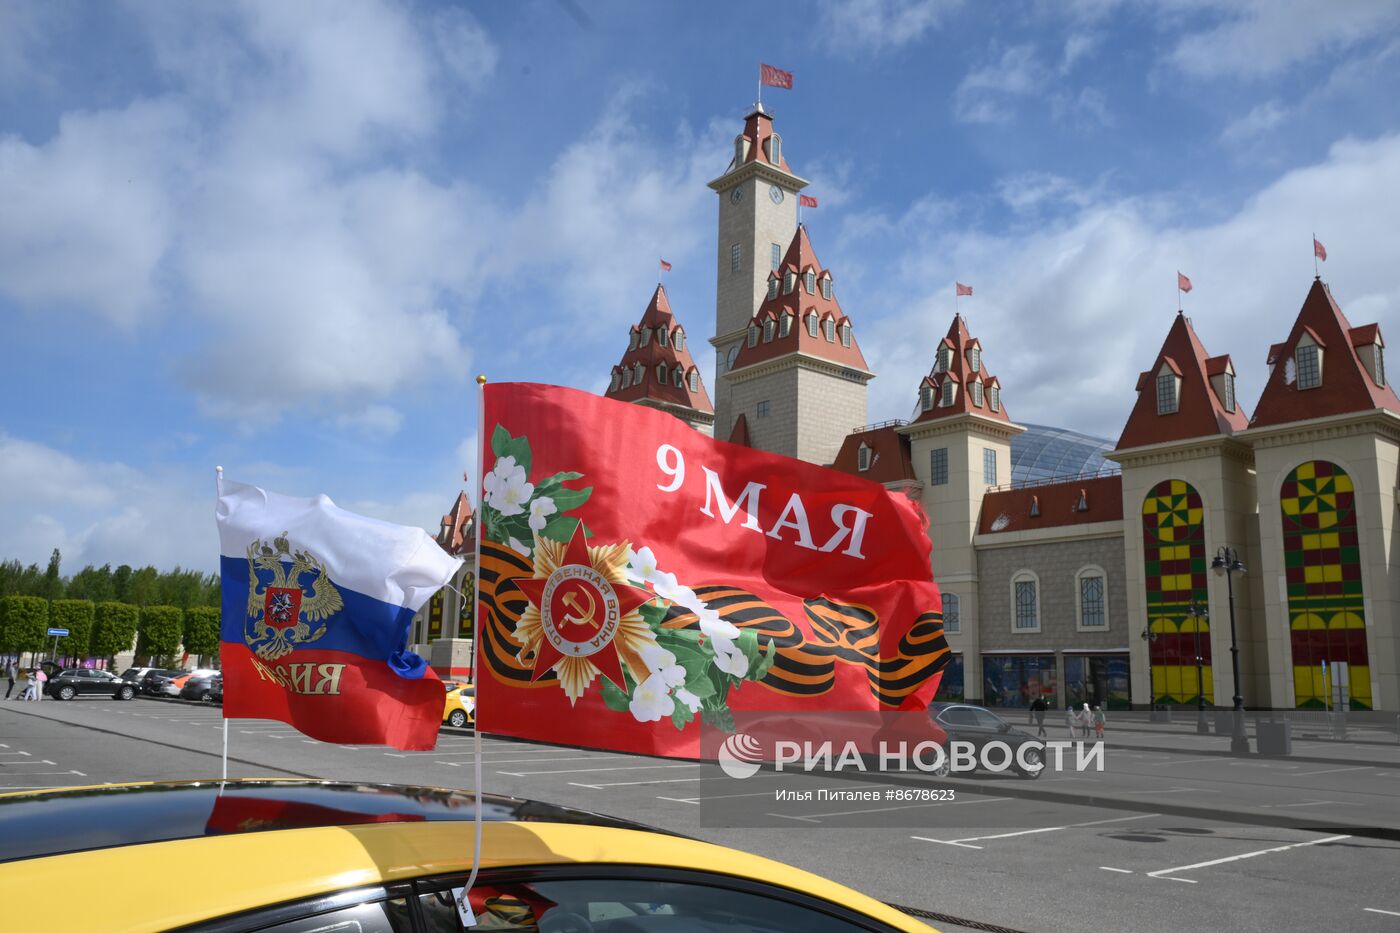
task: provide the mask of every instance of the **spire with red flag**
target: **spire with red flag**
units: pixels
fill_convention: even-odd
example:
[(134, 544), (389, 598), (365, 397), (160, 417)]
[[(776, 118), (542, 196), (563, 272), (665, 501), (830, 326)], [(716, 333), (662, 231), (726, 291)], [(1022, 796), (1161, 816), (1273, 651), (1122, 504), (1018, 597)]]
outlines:
[(955, 296), (956, 297), (968, 296), (969, 297), (973, 295), (973, 290), (972, 286), (964, 284), (960, 282), (955, 282), (956, 289)]

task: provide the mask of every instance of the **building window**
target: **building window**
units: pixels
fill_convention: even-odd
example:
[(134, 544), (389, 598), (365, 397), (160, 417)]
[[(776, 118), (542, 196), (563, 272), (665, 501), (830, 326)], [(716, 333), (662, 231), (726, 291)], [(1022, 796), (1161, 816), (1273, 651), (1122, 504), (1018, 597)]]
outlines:
[(992, 448), (983, 448), (983, 462), (984, 482), (989, 485), (997, 485), (997, 461), (996, 450)]
[(964, 662), (961, 655), (955, 653), (950, 658), (943, 672), (934, 698), (940, 701), (961, 703), (965, 701), (964, 674)]
[(815, 272), (809, 270), (804, 273), (804, 288), (808, 294), (815, 294), (815, 289), (816, 277)]
[(769, 139), (769, 160), (771, 164), (779, 165), (781, 161), (781, 141), (780, 137), (777, 133), (773, 133)]
[(979, 380), (974, 380), (971, 384), (971, 399), (973, 404), (978, 407), (981, 407), (983, 403), (983, 383)]
[(824, 276), (820, 282), (821, 293), (823, 298), (830, 301), (832, 297), (832, 283), (829, 276)]
[(1380, 387), (1386, 386), (1383, 349), (1383, 345), (1378, 342), (1374, 346), (1376, 377), (1376, 384)]
[(639, 335), (638, 331), (634, 329), (629, 334), (629, 350), (633, 350), (637, 348), (639, 339)]
[(673, 342), (675, 349), (679, 351), (684, 351), (685, 347), (685, 335), (684, 330), (678, 327), (675, 332)]
[(851, 345), (851, 323), (845, 322), (841, 325), (840, 332), (840, 339), (843, 346), (849, 348)]
[(1052, 708), (1058, 708), (1056, 659), (1055, 655), (992, 655), (983, 656), (983, 702), (990, 707), (1027, 708), (1036, 698), (1042, 698)]
[(678, 388), (684, 388), (684, 368), (678, 364), (673, 371), (673, 378), (674, 386)]
[(688, 380), (689, 382), (689, 390), (694, 393), (699, 391), (699, 378), (697, 370), (692, 370), (689, 374)]
[(779, 281), (777, 277), (769, 277), (767, 297), (770, 300), (777, 296), (779, 287)]
[(1318, 387), (1321, 383), (1321, 363), (1319, 349), (1315, 344), (1299, 345), (1295, 354), (1296, 362), (1297, 384), (1299, 389), (1308, 389)]
[(658, 363), (656, 367), (656, 378), (659, 385), (664, 386), (669, 382), (667, 368), (664, 363)]
[(943, 407), (950, 407), (954, 404), (956, 387), (953, 380), (950, 378), (944, 381), (942, 385), (940, 404)]
[(948, 484), (948, 448), (937, 448), (930, 451), (930, 484), (934, 486)]
[(756, 409), (756, 416), (759, 418), (765, 418), (769, 416), (770, 412), (770, 400), (762, 400), (757, 402)]
[(827, 318), (824, 323), (824, 333), (825, 339), (829, 342), (834, 342), (835, 338), (835, 322), (833, 318)]
[(807, 327), (809, 335), (814, 338), (818, 336), (818, 317), (815, 311), (809, 311), (807, 315)]
[(791, 313), (786, 311), (782, 314), (779, 332), (779, 336), (785, 338), (791, 333), (792, 327), (792, 321), (793, 317)]
[(775, 321), (771, 318), (764, 321), (763, 328), (763, 342), (771, 342), (774, 336), (775, 328)]
[(782, 258), (782, 251), (779, 243), (772, 243), (770, 248), (771, 260), (771, 266), (772, 270), (776, 270), (780, 267)]
[(657, 336), (658, 344), (663, 347), (667, 346), (669, 342), (669, 332), (663, 327), (657, 327)]
[(788, 294), (792, 293), (796, 286), (796, 273), (789, 271), (784, 274), (783, 281), (783, 293)]
[(862, 442), (858, 449), (858, 470), (863, 472), (869, 470), (871, 463), (871, 448)]
[(1172, 372), (1162, 372), (1157, 378), (1157, 409), (1159, 415), (1173, 413), (1178, 410), (1178, 379)]
[(640, 385), (643, 381), (644, 371), (643, 365), (639, 362), (634, 364), (634, 384)]
[(742, 248), (741, 243), (734, 243), (731, 248), (731, 273), (739, 273), (741, 270)]
[(929, 384), (925, 383), (920, 390), (920, 407), (922, 411), (928, 411), (932, 409), (933, 405), (933, 387)]
[(975, 373), (981, 370), (980, 352), (980, 347), (974, 346), (967, 351), (968, 360), (971, 371)]
[(1103, 572), (1098, 568), (1086, 568), (1078, 574), (1079, 629), (1104, 629), (1107, 625), (1105, 583)]
[(937, 354), (935, 368), (935, 372), (947, 372), (950, 366), (952, 352), (950, 348), (942, 347)]
[(993, 412), (1000, 412), (999, 386), (993, 385), (988, 389), (989, 405)]
[(610, 387), (610, 391), (614, 391), (618, 389), (622, 380), (619, 372), (615, 367), (611, 374)]
[(759, 332), (757, 325), (751, 323), (749, 326), (746, 340), (747, 346), (752, 347), (757, 345)]
[(623, 388), (627, 388), (631, 386), (632, 380), (632, 371), (630, 367), (622, 369), (622, 380), (621, 384)]
[(960, 596), (944, 592), (942, 596), (942, 606), (943, 626), (945, 634), (960, 634)]
[(1021, 571), (1012, 578), (1013, 631), (1020, 632), (1040, 631), (1040, 624), (1038, 593), (1038, 579), (1031, 571)]
[(725, 370), (732, 370), (739, 352), (739, 348), (737, 345), (731, 346), (725, 358)]
[(1223, 374), (1224, 396), (1223, 403), (1226, 410), (1230, 412), (1234, 412), (1236, 408), (1235, 385), (1235, 376), (1231, 373), (1227, 372)]
[(639, 332), (639, 346), (642, 347), (649, 345), (652, 333), (650, 328), (642, 327)]

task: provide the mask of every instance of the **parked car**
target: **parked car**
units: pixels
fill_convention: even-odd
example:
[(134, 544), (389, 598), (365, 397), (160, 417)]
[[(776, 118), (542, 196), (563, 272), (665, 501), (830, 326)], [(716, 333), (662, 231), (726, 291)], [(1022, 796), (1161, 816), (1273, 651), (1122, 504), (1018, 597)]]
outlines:
[(203, 702), (209, 702), (212, 698), (213, 691), (216, 681), (221, 683), (222, 677), (218, 671), (194, 672), (186, 678), (178, 694), (181, 699), (196, 700)]
[(1018, 763), (1014, 765), (1015, 772), (1024, 778), (1036, 779), (1044, 772), (1043, 743), (1029, 733), (1018, 729), (989, 709), (964, 703), (936, 702), (929, 705), (928, 712), (932, 720), (946, 732), (950, 741), (970, 742), (976, 747), (979, 761), (982, 747), (992, 741), (1005, 743), (1013, 751), (1013, 761), (1018, 761), (1020, 747), (1028, 743), (1035, 746), (1025, 752), (1024, 759), (1039, 765), (1024, 769)]
[(185, 686), (190, 680), (199, 677), (210, 677), (218, 674), (218, 670), (208, 669), (199, 669), (194, 671), (182, 672), (160, 685), (159, 691), (161, 695), (168, 697), (180, 697)]
[(44, 690), (48, 695), (57, 699), (70, 700), (80, 695), (100, 695), (111, 696), (120, 700), (130, 700), (136, 695), (137, 685), (107, 671), (82, 669), (71, 669), (62, 671), (55, 677), (50, 678)]
[(132, 667), (127, 669), (120, 675), (121, 679), (136, 684), (139, 690), (145, 676), (150, 672), (159, 669), (151, 667)]
[(213, 681), (210, 692), (209, 702), (216, 703), (222, 705), (224, 697), (222, 675)]
[(141, 679), (141, 693), (156, 696), (162, 695), (165, 684), (177, 677), (190, 672), (177, 669), (170, 669), (152, 668)]
[(448, 681), (443, 683), (446, 688), (445, 706), (443, 716), (444, 724), (458, 728), (464, 727), (470, 723), (474, 723), (475, 701), (475, 688), (473, 684)]

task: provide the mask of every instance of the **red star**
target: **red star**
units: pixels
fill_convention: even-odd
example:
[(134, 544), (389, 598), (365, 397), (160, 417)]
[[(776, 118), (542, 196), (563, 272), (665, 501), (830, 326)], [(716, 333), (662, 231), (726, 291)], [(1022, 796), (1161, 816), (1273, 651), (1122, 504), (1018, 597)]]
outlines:
[[(611, 593), (618, 605), (620, 619), (654, 597), (648, 589), (629, 585), (606, 582), (601, 585), (611, 592), (599, 594), (606, 600)], [(540, 613), (544, 625), (558, 632), (561, 621), (551, 617), (551, 608), (543, 605), (543, 594), (549, 579), (533, 578), (516, 578), (515, 584)], [(586, 657), (620, 689), (625, 689), (620, 652), (614, 643)], [(588, 553), (581, 522), (575, 528), (559, 567), (575, 565), (596, 569)], [(538, 646), (531, 682), (543, 677), (564, 656), (546, 636)], [(615, 643), (617, 633), (612, 637)], [(591, 584), (581, 584), (592, 588)]]

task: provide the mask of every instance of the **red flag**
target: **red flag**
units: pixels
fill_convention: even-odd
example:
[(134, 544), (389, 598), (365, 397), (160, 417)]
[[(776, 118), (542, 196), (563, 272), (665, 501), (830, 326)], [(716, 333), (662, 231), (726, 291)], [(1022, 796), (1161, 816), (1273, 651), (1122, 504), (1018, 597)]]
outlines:
[(664, 259), (659, 259), (660, 270), (664, 272), (669, 272), (672, 268), (672, 264)]
[(793, 89), (793, 74), (766, 64), (760, 64), (760, 79), (761, 85), (787, 89)]
[(819, 207), (817, 198), (805, 195), (800, 195), (800, 206), (805, 207), (815, 208)]
[(499, 490), (499, 509), (488, 495), (482, 509), (483, 670), (477, 683), (479, 728), (490, 733), (663, 756), (697, 757), (702, 722), (723, 723), (740, 711), (923, 710), (936, 691), (947, 651), (935, 611), (941, 603), (928, 561), (931, 547), (911, 500), (864, 478), (708, 438), (662, 411), (615, 401), (577, 390), (534, 384), (492, 384), (485, 387), (485, 428), (490, 431), (487, 488)]
[(1178, 271), (1178, 289), (1183, 292), (1190, 292), (1192, 289), (1192, 284), (1190, 279), (1186, 276)]
[(1327, 252), (1324, 246), (1314, 236), (1313, 241), (1315, 258), (1326, 262), (1327, 256)]
[(956, 285), (956, 296), (973, 296), (973, 287), (959, 282), (954, 284)]

